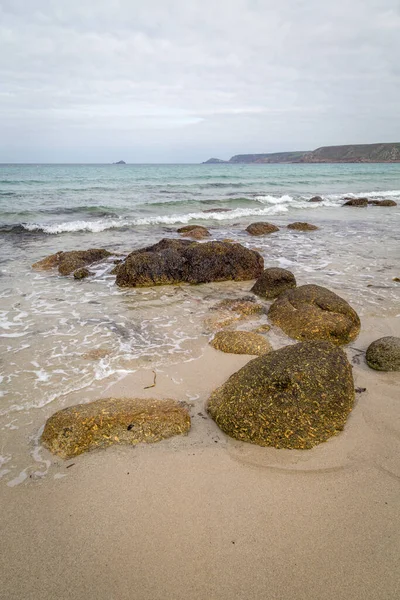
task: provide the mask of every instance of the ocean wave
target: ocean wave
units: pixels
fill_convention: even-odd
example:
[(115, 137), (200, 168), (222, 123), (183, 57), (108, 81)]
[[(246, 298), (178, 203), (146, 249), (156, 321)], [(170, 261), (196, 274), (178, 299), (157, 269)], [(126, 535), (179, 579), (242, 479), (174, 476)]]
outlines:
[(133, 223), (119, 219), (117, 220), (80, 221), (75, 221), (52, 224), (45, 224), (29, 223), (21, 225), (24, 230), (30, 232), (39, 232), (47, 234), (76, 233), (74, 232), (86, 232), (99, 233), (108, 229), (121, 228), (126, 228)]
[(186, 224), (193, 220), (206, 220), (227, 221), (249, 216), (262, 216), (283, 213), (288, 211), (287, 206), (278, 206), (280, 205), (262, 208), (237, 208), (227, 212), (209, 212), (211, 213), (198, 212), (176, 215), (153, 216), (135, 219), (134, 224), (139, 225), (161, 224), (170, 225), (181, 223)]

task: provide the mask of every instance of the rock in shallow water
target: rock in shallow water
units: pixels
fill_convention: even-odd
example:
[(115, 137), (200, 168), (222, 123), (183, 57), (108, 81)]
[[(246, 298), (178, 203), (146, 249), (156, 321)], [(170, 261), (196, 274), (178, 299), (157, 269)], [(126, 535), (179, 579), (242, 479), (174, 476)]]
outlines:
[(328, 340), (338, 345), (347, 344), (357, 337), (361, 327), (359, 317), (352, 307), (343, 299), (330, 290), (317, 285), (304, 285), (283, 293), (277, 299), (271, 306), (268, 313), (270, 320), (292, 338), (300, 340)]
[(197, 225), (189, 225), (178, 229), (177, 232), (186, 237), (190, 237), (194, 239), (202, 239), (211, 235), (209, 231), (205, 227)]
[(132, 252), (125, 261), (116, 267), (116, 284), (122, 287), (148, 286), (163, 285), (185, 282), (195, 284), (217, 281), (231, 280), (240, 281), (257, 278), (263, 270), (263, 257), (258, 253), (248, 249), (239, 244), (232, 244), (224, 242), (209, 242), (201, 244), (187, 240), (164, 239), (152, 246)]
[(266, 222), (256, 222), (249, 225), (246, 229), (249, 234), (257, 236), (260, 235), (264, 235), (279, 231), (279, 228), (273, 224)]
[(78, 251), (58, 252), (43, 259), (33, 264), (32, 267), (39, 270), (47, 270), (56, 267), (61, 275), (68, 275), (81, 268), (102, 260), (112, 255), (111, 253), (104, 249), (91, 249), (83, 251)]
[(353, 405), (355, 394), (351, 367), (343, 351), (328, 342), (305, 342), (273, 351), (251, 361), (228, 379), (226, 383), (213, 392), (208, 402), (208, 412), (222, 430), (231, 437), (262, 446), (273, 446), (277, 448), (306, 449), (325, 441), (342, 430)]
[(293, 274), (288, 270), (280, 268), (270, 268), (265, 270), (255, 284), (251, 289), (253, 293), (263, 298), (270, 299), (276, 298), (283, 292), (289, 289), (296, 287), (296, 280)]
[(383, 371), (400, 371), (400, 337), (388, 336), (379, 339), (371, 343), (366, 352), (366, 360), (368, 365), (373, 369)]
[(296, 222), (289, 224), (287, 227), (290, 229), (300, 231), (313, 231), (319, 229), (317, 226), (310, 224), (306, 222)]
[(216, 349), (228, 353), (239, 354), (258, 355), (262, 355), (272, 350), (271, 346), (265, 337), (255, 333), (244, 331), (221, 331), (216, 334), (209, 344)]
[(186, 409), (174, 400), (135, 399), (119, 398), (121, 399), (108, 398), (86, 404), (76, 405), (57, 412), (47, 420), (40, 442), (53, 453), (65, 459), (95, 448), (104, 448), (117, 443), (135, 445), (141, 442), (152, 443), (175, 435), (187, 433), (190, 428), (190, 416)]

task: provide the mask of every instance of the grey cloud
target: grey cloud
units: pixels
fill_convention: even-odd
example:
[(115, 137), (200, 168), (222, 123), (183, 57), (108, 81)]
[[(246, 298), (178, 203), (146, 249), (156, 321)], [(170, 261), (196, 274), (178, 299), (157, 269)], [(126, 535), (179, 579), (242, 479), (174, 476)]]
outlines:
[(400, 140), (400, 125), (397, 114), (400, 103), (400, 75), (397, 62), (400, 55), (400, 12), (397, 0), (339, 0), (335, 3), (317, 1), (287, 0), (279, 4), (266, 0), (185, 0), (97, 0), (71, 0), (62, 3), (56, 0), (0, 0), (0, 161), (70, 160), (109, 161), (123, 153), (125, 160), (168, 161), (199, 161), (211, 155), (226, 157), (236, 153), (313, 148), (325, 144)]

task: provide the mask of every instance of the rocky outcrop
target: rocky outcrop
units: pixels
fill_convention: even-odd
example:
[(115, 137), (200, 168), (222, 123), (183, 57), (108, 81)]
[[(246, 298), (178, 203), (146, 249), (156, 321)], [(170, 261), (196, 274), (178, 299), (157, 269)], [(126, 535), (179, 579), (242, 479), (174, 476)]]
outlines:
[(263, 446), (272, 446), (277, 448), (306, 449), (325, 441), (342, 431), (354, 402), (354, 386), (351, 367), (343, 351), (328, 342), (304, 342), (274, 351), (251, 361), (228, 379), (226, 383), (213, 392), (208, 402), (208, 412), (222, 430), (228, 435), (239, 440)]
[(219, 331), (210, 342), (211, 346), (218, 350), (228, 353), (239, 354), (258, 355), (262, 355), (268, 352), (272, 349), (266, 338), (259, 334), (245, 331)]
[(394, 201), (389, 199), (385, 199), (383, 200), (376, 200), (368, 201), (368, 205), (369, 204), (376, 206), (390, 207), (397, 206), (397, 203)]
[(113, 255), (105, 249), (88, 249), (90, 250), (76, 251), (58, 252), (43, 259), (33, 264), (32, 267), (38, 270), (46, 270), (57, 267), (60, 274), (63, 275), (68, 275), (81, 268), (101, 261)]
[(318, 227), (314, 225), (304, 222), (296, 222), (289, 224), (287, 227), (290, 229), (298, 231), (313, 231), (318, 229)]
[(269, 268), (264, 271), (251, 290), (255, 294), (266, 299), (272, 299), (278, 297), (283, 292), (289, 289), (296, 287), (296, 280), (293, 274), (288, 270), (280, 268)]
[(379, 339), (371, 343), (366, 352), (366, 359), (368, 366), (375, 370), (384, 371), (400, 371), (400, 337), (388, 336)]
[(279, 296), (271, 306), (268, 313), (269, 319), (291, 337), (298, 340), (328, 340), (338, 345), (347, 344), (356, 338), (360, 330), (360, 320), (356, 312), (345, 300), (326, 288), (316, 285), (304, 285), (286, 292)]
[(149, 286), (173, 284), (184, 282), (195, 284), (217, 281), (231, 280), (240, 281), (257, 278), (263, 270), (263, 259), (261, 255), (238, 244), (214, 241), (201, 244), (187, 240), (178, 240), (164, 239), (152, 246), (132, 252), (122, 263), (115, 268), (117, 285), (124, 287)]
[(85, 404), (73, 406), (59, 411), (49, 418), (45, 426), (40, 442), (53, 453), (65, 459), (75, 456), (95, 448), (104, 448), (114, 444), (128, 444), (133, 445), (143, 442), (147, 443), (156, 442), (175, 435), (187, 433), (190, 428), (190, 416), (186, 409), (174, 400), (133, 399), (121, 398), (120, 399), (108, 398)]
[(364, 207), (368, 206), (368, 198), (350, 198), (343, 205), (344, 206)]
[(178, 229), (177, 232), (181, 234), (182, 236), (186, 237), (190, 237), (194, 239), (202, 239), (211, 235), (209, 231), (205, 227), (197, 225), (189, 225)]
[(278, 227), (270, 223), (266, 222), (257, 222), (249, 225), (245, 230), (251, 235), (257, 236), (269, 234), (280, 230)]

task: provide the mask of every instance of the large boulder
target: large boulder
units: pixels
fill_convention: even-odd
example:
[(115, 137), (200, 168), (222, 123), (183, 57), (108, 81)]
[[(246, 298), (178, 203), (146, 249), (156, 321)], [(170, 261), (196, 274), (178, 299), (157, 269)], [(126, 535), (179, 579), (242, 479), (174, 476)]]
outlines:
[(342, 431), (354, 402), (354, 386), (351, 367), (344, 352), (330, 343), (313, 341), (301, 343), (268, 353), (251, 361), (231, 377), (210, 396), (208, 403), (208, 412), (222, 430), (231, 437), (262, 446), (273, 446), (277, 448), (305, 449), (313, 447)]
[(368, 366), (376, 370), (385, 371), (400, 371), (400, 337), (388, 336), (379, 339), (371, 343), (366, 352), (366, 359)]
[(56, 267), (61, 275), (68, 275), (81, 268), (86, 266), (103, 260), (113, 254), (104, 249), (88, 249), (90, 250), (76, 251), (58, 252), (43, 259), (33, 264), (32, 267), (38, 270), (47, 270)]
[(300, 340), (328, 340), (338, 345), (347, 344), (356, 338), (360, 330), (360, 320), (356, 312), (345, 300), (326, 288), (316, 285), (304, 285), (286, 292), (279, 296), (271, 306), (268, 313), (270, 320), (292, 338)]
[(254, 294), (266, 299), (272, 299), (277, 297), (286, 290), (296, 287), (296, 280), (293, 274), (288, 270), (280, 268), (267, 268), (262, 274), (251, 289)]
[(318, 229), (318, 227), (312, 224), (310, 224), (306, 222), (295, 222), (287, 225), (288, 228), (293, 230), (302, 231), (313, 231)]
[(218, 350), (228, 353), (239, 354), (262, 355), (268, 352), (272, 349), (266, 338), (259, 334), (245, 331), (219, 331), (210, 342), (211, 346)]
[(149, 443), (158, 441), (175, 435), (187, 433), (190, 428), (190, 416), (186, 409), (175, 401), (171, 400), (109, 398), (70, 407), (59, 411), (47, 419), (41, 439), (41, 443), (53, 453), (63, 458), (69, 458), (95, 448), (104, 448), (116, 443), (133, 445), (143, 442)]
[(270, 223), (266, 222), (256, 222), (249, 225), (245, 230), (250, 234), (256, 236), (269, 234), (280, 230), (278, 227)]
[(122, 264), (116, 266), (116, 284), (122, 287), (127, 287), (163, 285), (184, 282), (195, 284), (217, 281), (231, 280), (240, 281), (254, 279), (260, 275), (263, 269), (263, 258), (259, 253), (248, 249), (239, 244), (233, 244), (215, 241), (201, 244), (187, 240), (178, 240), (164, 239), (152, 246), (132, 252)]

